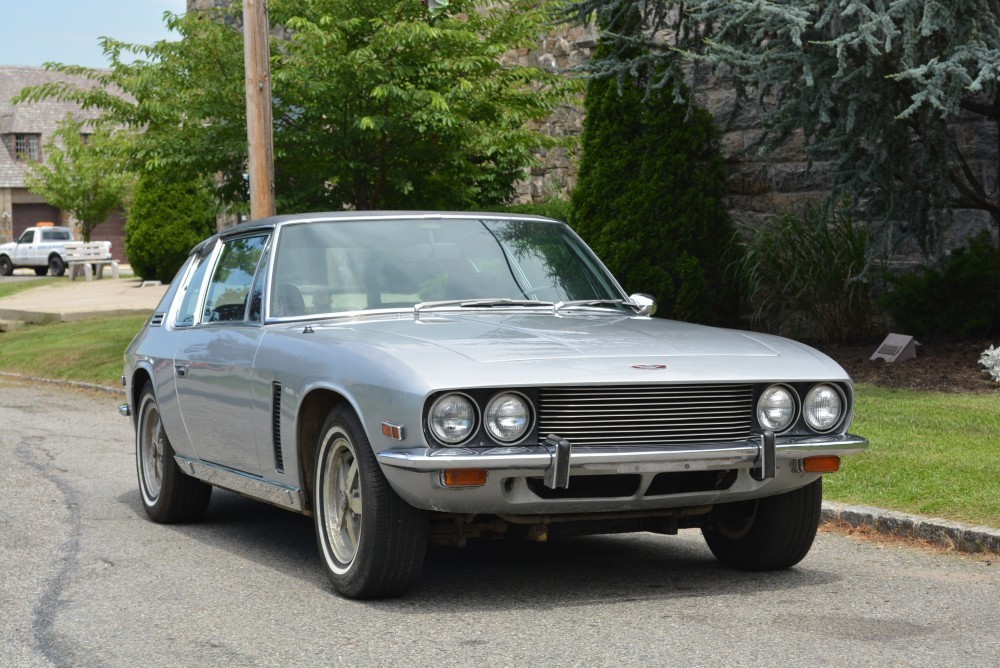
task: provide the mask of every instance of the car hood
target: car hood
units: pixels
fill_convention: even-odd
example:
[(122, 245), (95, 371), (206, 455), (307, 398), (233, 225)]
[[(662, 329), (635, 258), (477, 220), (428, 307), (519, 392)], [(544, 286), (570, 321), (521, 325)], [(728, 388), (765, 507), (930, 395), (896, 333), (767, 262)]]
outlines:
[(534, 381), (549, 382), (663, 382), (782, 379), (786, 380), (847, 379), (846, 373), (828, 357), (804, 345), (778, 337), (674, 321), (612, 314), (460, 313), (447, 312), (413, 318), (412, 314), (365, 318), (343, 323), (333, 322), (314, 327), (315, 334), (377, 347), (396, 364), (404, 364), (425, 378), (448, 384), (447, 378), (463, 371), (482, 377), (484, 365), (490, 365), (488, 384)]

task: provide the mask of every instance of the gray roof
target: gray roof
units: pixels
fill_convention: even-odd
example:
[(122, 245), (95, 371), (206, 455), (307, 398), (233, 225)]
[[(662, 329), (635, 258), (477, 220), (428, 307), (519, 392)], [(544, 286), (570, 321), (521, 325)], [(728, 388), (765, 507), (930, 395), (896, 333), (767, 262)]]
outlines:
[[(38, 67), (0, 66), (0, 137), (15, 134), (41, 134), (40, 142), (43, 146), (59, 124), (68, 114), (79, 120), (87, 120), (97, 116), (98, 112), (94, 110), (83, 111), (74, 103), (51, 99), (36, 103), (11, 104), (11, 99), (24, 88), (51, 82), (64, 81), (86, 85), (90, 82), (84, 77), (67, 75)], [(25, 188), (24, 178), (27, 166), (25, 162), (16, 160), (6, 142), (0, 142), (0, 188)]]

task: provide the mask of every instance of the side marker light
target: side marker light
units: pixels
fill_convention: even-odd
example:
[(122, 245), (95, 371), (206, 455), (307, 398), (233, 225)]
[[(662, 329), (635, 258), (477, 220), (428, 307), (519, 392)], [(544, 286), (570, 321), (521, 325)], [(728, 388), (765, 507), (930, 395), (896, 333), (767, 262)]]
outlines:
[(840, 457), (832, 455), (820, 455), (806, 458), (802, 460), (802, 468), (803, 472), (814, 473), (833, 473), (839, 471), (840, 465)]
[(487, 480), (487, 471), (484, 469), (447, 469), (442, 472), (442, 482), (445, 487), (462, 487), (481, 486), (486, 484)]

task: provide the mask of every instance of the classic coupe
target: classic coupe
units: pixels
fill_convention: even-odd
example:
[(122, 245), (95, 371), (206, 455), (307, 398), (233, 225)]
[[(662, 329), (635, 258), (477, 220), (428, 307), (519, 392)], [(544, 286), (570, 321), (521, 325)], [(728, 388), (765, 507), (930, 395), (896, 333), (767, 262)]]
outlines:
[(133, 420), (139, 490), (145, 511), (156, 523), (192, 522), (205, 515), (213, 487), (224, 488), (314, 518), (320, 560), (336, 591), (353, 599), (398, 596), (418, 578), (429, 541), (460, 546), (470, 539), (506, 537), (542, 541), (579, 534), (700, 529), (713, 555), (727, 566), (749, 570), (785, 569), (799, 563), (813, 544), (820, 516), (822, 475), (838, 471), (842, 457), (865, 449), (866, 439), (850, 434), (855, 390), (847, 373), (823, 353), (784, 338), (654, 318), (655, 299), (643, 294), (628, 295), (596, 256), (564, 222), (538, 217), (489, 213), (340, 212), (279, 216), (233, 226), (195, 246), (158, 307), (125, 352), (123, 413)]

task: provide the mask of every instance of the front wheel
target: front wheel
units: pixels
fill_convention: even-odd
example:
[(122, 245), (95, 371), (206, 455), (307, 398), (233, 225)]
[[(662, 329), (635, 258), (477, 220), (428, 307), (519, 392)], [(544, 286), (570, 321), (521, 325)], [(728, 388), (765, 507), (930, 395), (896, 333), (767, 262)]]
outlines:
[(0, 257), (0, 275), (5, 276), (12, 276), (14, 267), (10, 259), (5, 255)]
[(174, 452), (164, 429), (151, 385), (147, 383), (140, 395), (136, 433), (136, 461), (139, 485), (143, 506), (148, 516), (158, 523), (178, 523), (199, 521), (205, 513), (211, 496), (212, 486), (187, 475), (181, 471), (174, 458)]
[(409, 505), (396, 494), (384, 477), (359, 420), (350, 408), (342, 405), (331, 412), (322, 429), (318, 445), (314, 495), (314, 517), (319, 551), (324, 567), (336, 590), (347, 597), (359, 599), (392, 597), (402, 594), (420, 574), (427, 544), (428, 514)]
[(783, 494), (750, 501), (719, 504), (715, 507), (702, 531), (709, 548), (719, 561), (730, 567), (748, 571), (763, 571), (789, 568), (801, 561), (809, 551), (817, 532), (821, 512), (822, 478), (806, 486)]
[(48, 270), (51, 274), (53, 276), (59, 277), (64, 275), (66, 266), (60, 255), (53, 254), (49, 259)]

